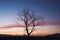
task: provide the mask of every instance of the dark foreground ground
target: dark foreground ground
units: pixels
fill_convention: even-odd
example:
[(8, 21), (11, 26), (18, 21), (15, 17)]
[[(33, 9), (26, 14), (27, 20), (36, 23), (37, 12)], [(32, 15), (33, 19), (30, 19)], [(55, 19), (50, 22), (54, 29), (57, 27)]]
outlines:
[[(41, 36), (31, 36), (30, 39), (31, 40), (60, 40), (60, 34), (53, 34), (53, 35)], [(17, 36), (5, 35), (0, 35), (0, 40), (30, 40), (28, 39), (27, 38), (26, 36)]]

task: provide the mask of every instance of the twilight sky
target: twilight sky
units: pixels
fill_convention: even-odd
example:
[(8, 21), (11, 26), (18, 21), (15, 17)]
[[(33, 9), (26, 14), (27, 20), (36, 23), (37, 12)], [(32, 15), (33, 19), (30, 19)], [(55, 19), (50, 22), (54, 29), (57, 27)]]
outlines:
[[(28, 8), (36, 12), (34, 13), (38, 15), (39, 15), (39, 14), (43, 16), (44, 17), (46, 22), (52, 22), (59, 24), (60, 23), (60, 0), (0, 0), (0, 27), (7, 25), (12, 24), (14, 23), (16, 19), (15, 18), (17, 17), (17, 13), (18, 13), (25, 8)], [(59, 23), (58, 23), (58, 22), (59, 22)]]

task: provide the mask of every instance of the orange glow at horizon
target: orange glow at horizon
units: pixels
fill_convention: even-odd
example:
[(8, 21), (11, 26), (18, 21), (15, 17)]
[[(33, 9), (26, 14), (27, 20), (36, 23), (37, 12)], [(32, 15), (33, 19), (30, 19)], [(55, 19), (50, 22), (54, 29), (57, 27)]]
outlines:
[[(22, 31), (0, 31), (0, 34), (4, 34), (11, 35), (22, 35), (26, 34)], [(53, 32), (49, 31), (49, 32), (45, 30), (41, 31), (36, 31), (31, 34), (32, 35), (36, 35), (34, 36), (38, 35), (36, 36), (42, 36), (50, 34), (53, 34), (55, 32), (51, 31)]]
[[(11, 35), (25, 35), (27, 33), (24, 31), (25, 29), (21, 27), (14, 27), (12, 28), (0, 29), (0, 34), (4, 34)], [(36, 36), (35, 35), (39, 36), (50, 35), (48, 34), (60, 33), (58, 30), (54, 29), (54, 30), (48, 27), (35, 27), (38, 29), (34, 31), (31, 35), (32, 35)], [(54, 25), (54, 27), (55, 27), (55, 26)]]

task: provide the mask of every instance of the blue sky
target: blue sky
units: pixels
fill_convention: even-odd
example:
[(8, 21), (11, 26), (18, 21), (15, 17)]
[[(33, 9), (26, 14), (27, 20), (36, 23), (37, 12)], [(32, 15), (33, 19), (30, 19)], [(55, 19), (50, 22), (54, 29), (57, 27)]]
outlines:
[(9, 24), (14, 23), (13, 20), (14, 22), (17, 14), (18, 13), (25, 8), (28, 8), (33, 10), (37, 13), (34, 14), (38, 14), (36, 15), (40, 14), (45, 17), (45, 20), (48, 21), (60, 21), (60, 0), (0, 0), (0, 25), (5, 24)]

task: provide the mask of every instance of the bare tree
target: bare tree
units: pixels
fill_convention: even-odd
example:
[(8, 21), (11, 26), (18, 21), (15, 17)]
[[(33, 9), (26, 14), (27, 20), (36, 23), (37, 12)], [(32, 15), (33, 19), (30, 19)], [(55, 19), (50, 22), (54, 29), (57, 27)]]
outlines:
[[(20, 16), (16, 19), (19, 21), (22, 20), (20, 21), (24, 22), (24, 26), (26, 30), (26, 31), (28, 38), (31, 34), (31, 33), (35, 31), (35, 29), (34, 28), (39, 25), (40, 26), (42, 24), (43, 20), (43, 18), (39, 16), (37, 15), (39, 14), (35, 15), (34, 12), (35, 11), (31, 11), (28, 9), (24, 9), (22, 15), (19, 13), (18, 16)], [(31, 29), (29, 31), (29, 27), (31, 26)], [(19, 22), (18, 24), (20, 25)]]

